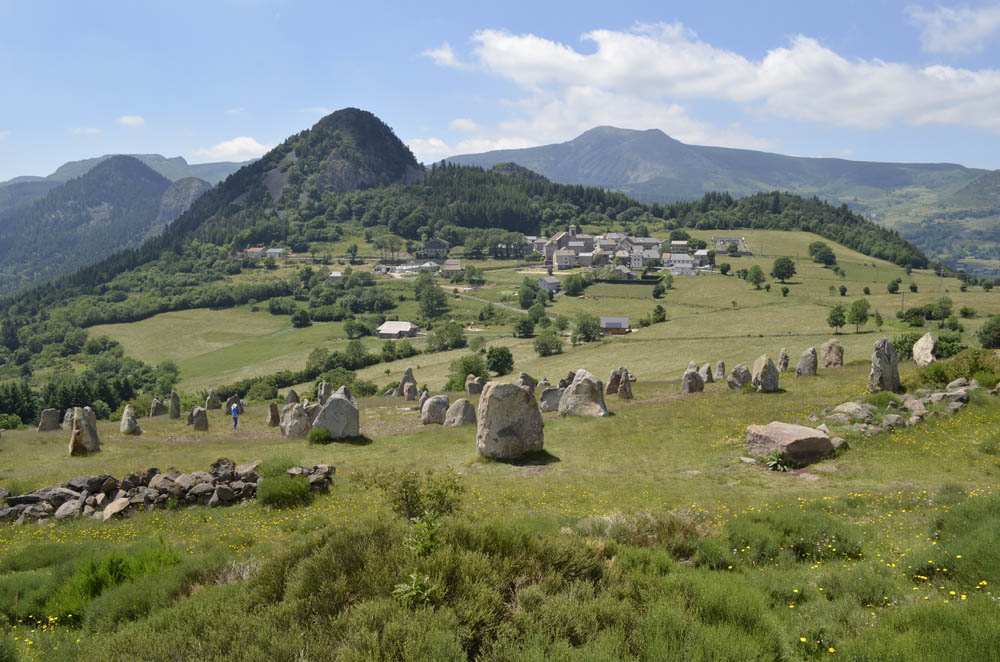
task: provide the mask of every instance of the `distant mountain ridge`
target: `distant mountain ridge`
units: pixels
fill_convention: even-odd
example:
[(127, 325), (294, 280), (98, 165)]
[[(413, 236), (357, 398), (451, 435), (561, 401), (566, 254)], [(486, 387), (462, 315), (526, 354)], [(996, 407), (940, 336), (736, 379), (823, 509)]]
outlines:
[[(83, 175), (65, 183), (53, 182), (57, 185), (33, 201), (0, 214), (0, 292), (6, 292), (75, 270), (129, 246), (137, 246), (180, 215), (211, 187), (207, 182), (196, 178), (187, 178), (172, 182), (134, 157), (116, 156), (101, 161)], [(39, 182), (20, 182), (14, 187), (35, 185)]]

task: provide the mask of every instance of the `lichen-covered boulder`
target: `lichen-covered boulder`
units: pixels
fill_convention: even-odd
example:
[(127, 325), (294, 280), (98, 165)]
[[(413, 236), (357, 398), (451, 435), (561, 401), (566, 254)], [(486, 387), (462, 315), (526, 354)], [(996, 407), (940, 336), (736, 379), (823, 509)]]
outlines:
[(704, 391), (704, 381), (697, 368), (693, 369), (690, 365), (682, 377), (681, 386), (681, 393), (686, 394)]
[(539, 407), (541, 412), (551, 412), (558, 411), (559, 402), (565, 390), (564, 388), (551, 388), (551, 387), (542, 391), (539, 401)]
[(471, 373), (467, 377), (465, 383), (465, 393), (472, 395), (479, 394), (482, 392), (483, 384), (482, 379)]
[(349, 437), (356, 437), (360, 435), (360, 422), (359, 409), (354, 399), (335, 393), (330, 395), (313, 422), (313, 427), (325, 428), (333, 439)]
[(41, 413), (39, 424), (37, 430), (39, 432), (52, 431), (61, 429), (59, 410), (50, 408), (48, 409), (44, 409)]
[(265, 423), (270, 427), (278, 427), (280, 420), (280, 413), (277, 404), (271, 401), (268, 406), (268, 415)]
[(813, 346), (805, 350), (800, 357), (795, 373), (797, 377), (808, 376), (815, 376), (817, 372), (818, 362), (817, 352)]
[(821, 460), (833, 452), (833, 446), (828, 434), (822, 431), (804, 426), (779, 422), (773, 422), (767, 425), (752, 425), (747, 428), (746, 437), (746, 447), (749, 454), (756, 457), (765, 457), (776, 451), (780, 451), (786, 462), (795, 466), (803, 466)]
[(929, 332), (921, 337), (913, 346), (912, 351), (913, 360), (919, 367), (923, 367), (935, 361), (936, 340), (933, 334)]
[(521, 371), (515, 384), (529, 392), (533, 397), (535, 393), (535, 388), (537, 384), (537, 380), (536, 380), (525, 372)]
[(285, 399), (285, 404), (292, 404), (300, 402), (300, 397), (295, 389), (289, 388), (286, 394)]
[(170, 395), (168, 415), (170, 419), (180, 419), (180, 398), (176, 391), (172, 391)]
[(155, 398), (154, 398), (151, 404), (149, 417), (152, 417), (164, 415), (168, 413), (168, 409), (162, 402)]
[(714, 379), (711, 365), (710, 363), (706, 363), (699, 368), (698, 372), (702, 379), (705, 384), (714, 382)]
[(754, 363), (751, 375), (752, 383), (758, 392), (765, 393), (777, 392), (779, 388), (779, 371), (769, 356), (765, 354), (758, 358)]
[(447, 427), (476, 424), (476, 409), (474, 405), (463, 397), (451, 404), (446, 413), (443, 425)]
[(328, 399), (332, 394), (332, 389), (329, 383), (325, 381), (321, 381), (317, 386), (317, 398), (321, 405), (326, 403)]
[(75, 407), (74, 410), (69, 450), (71, 455), (86, 455), (100, 450), (100, 444), (96, 424), (96, 415), (90, 407)]
[(633, 395), (631, 385), (631, 381), (628, 379), (624, 379), (620, 384), (617, 394), (619, 399), (625, 400), (629, 400), (633, 399)]
[(221, 409), (222, 405), (221, 401), (216, 394), (214, 390), (211, 390), (208, 395), (206, 399), (205, 410), (216, 410)]
[(717, 361), (714, 377), (715, 381), (722, 381), (726, 379), (726, 365), (724, 361)]
[(303, 438), (307, 436), (312, 426), (311, 418), (301, 403), (289, 403), (284, 406), (279, 423), (279, 427), (283, 438)]
[(444, 423), (446, 415), (448, 411), (450, 402), (447, 395), (438, 395), (428, 398), (421, 409), (421, 422), (425, 425), (432, 424), (436, 424), (440, 425)]
[(120, 423), (120, 433), (124, 435), (141, 435), (143, 431), (137, 420), (134, 409), (130, 404), (126, 404), (124, 408)]
[(542, 450), (544, 441), (542, 417), (534, 398), (523, 389), (514, 384), (505, 384), (490, 382), (484, 386), (477, 413), (477, 450), (481, 456), (497, 459), (515, 459), (525, 454)]
[(820, 346), (820, 354), (821, 364), (824, 369), (831, 369), (843, 367), (844, 363), (844, 349), (840, 342), (836, 339), (831, 339)]
[(191, 412), (192, 424), (194, 431), (208, 431), (209, 427), (208, 417), (206, 409), (198, 406), (195, 406)]
[(787, 353), (786, 348), (782, 347), (779, 353), (779, 358), (777, 366), (779, 372), (787, 372), (789, 365), (790, 359)]
[(752, 383), (752, 377), (749, 369), (746, 363), (741, 363), (735, 367), (726, 381), (730, 389), (735, 390), (740, 390), (745, 386)]
[(597, 417), (606, 416), (608, 413), (604, 398), (603, 383), (593, 375), (584, 369), (580, 369), (576, 373), (573, 380), (565, 390), (559, 402), (558, 410), (561, 416), (574, 416)]

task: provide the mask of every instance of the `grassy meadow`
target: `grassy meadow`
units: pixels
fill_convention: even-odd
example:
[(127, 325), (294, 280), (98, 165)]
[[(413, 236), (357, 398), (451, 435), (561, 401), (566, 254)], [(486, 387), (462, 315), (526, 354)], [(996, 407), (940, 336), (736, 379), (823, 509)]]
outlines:
[[(118, 477), (148, 467), (205, 470), (218, 457), (263, 462), (261, 471), (274, 476), (289, 465), (336, 465), (333, 488), (301, 508), (274, 509), (252, 502), (227, 508), (173, 507), (106, 523), (86, 520), (0, 528), (0, 662), (32, 660), (566, 660), (754, 660), (961, 661), (1000, 660), (1000, 427), (1000, 400), (979, 390), (960, 412), (869, 438), (847, 430), (849, 449), (807, 468), (780, 472), (743, 460), (747, 425), (797, 421), (864, 394), (873, 341), (910, 331), (894, 318), (904, 296), (887, 294), (886, 282), (900, 276), (907, 308), (950, 296), (955, 308), (975, 307), (978, 317), (961, 320), (969, 347), (986, 316), (1000, 313), (1000, 294), (898, 267), (833, 245), (844, 279), (806, 258), (813, 234), (745, 232), (758, 257), (718, 258), (736, 270), (759, 264), (768, 273), (777, 254), (800, 258), (786, 298), (775, 281), (769, 293), (731, 275), (678, 276), (662, 300), (669, 321), (641, 329), (636, 323), (656, 305), (649, 286), (595, 283), (579, 298), (560, 296), (547, 308), (548, 316), (588, 314), (632, 317), (634, 332), (539, 357), (530, 340), (512, 337), (513, 311), (492, 325), (475, 321), (483, 300), (514, 305), (521, 279), (546, 273), (536, 266), (486, 263), (486, 285), (449, 294), (450, 314), (474, 337), (511, 348), (517, 371), (554, 380), (583, 366), (602, 379), (621, 364), (637, 375), (633, 401), (606, 400), (612, 415), (594, 420), (544, 414), (545, 452), (514, 464), (480, 460), (475, 451), (475, 427), (423, 426), (411, 403), (388, 397), (360, 398), (362, 441), (324, 445), (284, 439), (265, 423), (266, 405), (252, 402), (235, 431), (224, 412), (210, 412), (210, 431), (198, 434), (180, 420), (140, 418), (144, 435), (124, 438), (115, 423), (99, 423), (102, 452), (86, 457), (67, 456), (68, 432), (4, 431), (0, 443), (0, 487), (16, 493), (103, 471)], [(302, 367), (312, 348), (342, 349), (348, 342), (341, 322), (294, 329), (287, 316), (271, 316), (265, 306), (167, 313), (133, 324), (95, 326), (88, 332), (120, 341), (128, 355), (150, 362), (176, 361), (183, 396), (242, 378)], [(784, 348), (793, 360), (777, 394), (756, 394), (709, 383), (704, 393), (680, 396), (680, 376), (690, 360), (735, 365)], [(808, 379), (793, 376), (798, 355), (832, 337), (826, 319), (830, 307), (862, 297), (866, 285), (886, 327), (841, 331), (847, 366)], [(382, 385), (412, 368), (418, 382), (439, 393), (461, 349), (370, 366), (357, 374)], [(421, 503), (447, 503), (442, 515), (409, 521), (398, 513), (401, 494)], [(418, 313), (407, 279), (385, 279), (385, 285), (407, 296), (391, 316), (406, 319)], [(292, 277), (299, 267), (283, 264), (276, 272), (254, 272), (253, 277)], [(914, 378), (915, 365), (902, 363), (903, 380)], [(376, 352), (383, 342), (367, 337), (364, 344)]]

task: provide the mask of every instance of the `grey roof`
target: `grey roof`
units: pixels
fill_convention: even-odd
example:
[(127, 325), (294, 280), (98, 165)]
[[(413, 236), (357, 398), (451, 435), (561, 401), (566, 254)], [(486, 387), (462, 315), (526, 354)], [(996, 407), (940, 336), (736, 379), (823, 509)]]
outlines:
[(408, 321), (386, 321), (376, 329), (376, 332), (393, 334), (401, 332), (409, 332), (420, 327)]
[(600, 317), (600, 326), (607, 328), (629, 328), (629, 318), (625, 317)]

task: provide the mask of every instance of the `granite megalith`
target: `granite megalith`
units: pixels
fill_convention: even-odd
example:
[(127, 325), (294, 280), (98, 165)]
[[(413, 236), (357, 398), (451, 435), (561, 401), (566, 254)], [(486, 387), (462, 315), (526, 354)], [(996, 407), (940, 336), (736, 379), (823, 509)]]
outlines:
[(504, 460), (515, 459), (527, 453), (542, 451), (544, 442), (543, 423), (540, 411), (533, 397), (517, 385), (488, 382), (484, 387), (477, 413), (477, 450), (481, 456)]

